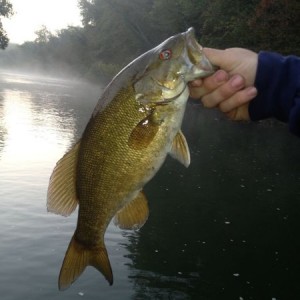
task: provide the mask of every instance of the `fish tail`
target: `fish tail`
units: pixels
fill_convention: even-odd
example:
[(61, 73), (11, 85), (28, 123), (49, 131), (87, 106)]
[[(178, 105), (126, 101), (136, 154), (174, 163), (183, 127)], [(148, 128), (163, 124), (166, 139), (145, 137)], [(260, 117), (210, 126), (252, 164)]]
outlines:
[(85, 269), (89, 265), (93, 266), (101, 272), (108, 281), (111, 286), (113, 283), (113, 276), (111, 267), (106, 248), (104, 244), (100, 247), (96, 247), (92, 249), (89, 249), (80, 244), (73, 236), (70, 243), (65, 256), (61, 269), (59, 277), (59, 290), (64, 290), (68, 288), (82, 273)]

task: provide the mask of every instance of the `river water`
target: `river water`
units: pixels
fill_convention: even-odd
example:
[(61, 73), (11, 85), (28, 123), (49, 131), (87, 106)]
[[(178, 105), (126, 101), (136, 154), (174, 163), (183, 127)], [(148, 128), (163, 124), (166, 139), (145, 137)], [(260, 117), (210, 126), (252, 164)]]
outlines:
[(36, 299), (191, 299), (208, 300), (221, 299), (236, 300), (259, 299), (279, 300), (298, 299), (300, 295), (300, 244), (299, 240), (300, 218), (300, 140), (289, 133), (285, 124), (275, 122), (249, 123), (234, 123), (227, 120), (218, 112), (204, 109), (197, 103), (188, 103), (183, 129), (190, 146), (192, 163), (188, 170), (170, 157), (156, 176), (145, 188), (150, 207), (150, 218), (140, 231), (122, 231), (110, 224), (106, 234), (106, 243), (114, 274), (114, 284), (111, 288), (100, 273), (92, 268), (87, 268), (81, 277), (66, 291), (60, 293), (57, 288), (57, 278), (64, 255), (76, 224), (76, 213), (67, 218), (46, 212), (46, 194), (49, 177), (56, 162), (70, 146), (80, 137), (101, 92), (101, 86), (95, 86), (82, 82), (22, 74), (2, 72), (0, 78), (0, 294), (1, 300)]

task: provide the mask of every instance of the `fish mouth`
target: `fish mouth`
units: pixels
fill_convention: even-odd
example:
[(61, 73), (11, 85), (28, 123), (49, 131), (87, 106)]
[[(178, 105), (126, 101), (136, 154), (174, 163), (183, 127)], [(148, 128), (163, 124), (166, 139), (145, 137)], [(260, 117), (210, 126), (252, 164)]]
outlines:
[(184, 32), (186, 41), (187, 49), (187, 55), (190, 62), (192, 66), (191, 67), (191, 71), (189, 75), (187, 73), (187, 78), (185, 78), (189, 81), (192, 80), (196, 78), (201, 78), (206, 77), (214, 73), (217, 69), (208, 59), (204, 53), (203, 48), (197, 41), (195, 35), (195, 31), (193, 27), (191, 27), (185, 33)]

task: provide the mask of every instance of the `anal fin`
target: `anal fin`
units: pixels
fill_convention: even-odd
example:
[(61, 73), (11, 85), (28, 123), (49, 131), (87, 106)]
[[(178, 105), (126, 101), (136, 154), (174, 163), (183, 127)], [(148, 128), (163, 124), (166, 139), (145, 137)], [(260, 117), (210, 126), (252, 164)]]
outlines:
[(143, 192), (139, 192), (139, 193), (136, 198), (131, 201), (125, 206), (120, 210), (117, 213), (114, 218), (114, 224), (122, 229), (138, 229), (142, 227), (147, 220), (149, 215), (149, 210), (147, 200)]

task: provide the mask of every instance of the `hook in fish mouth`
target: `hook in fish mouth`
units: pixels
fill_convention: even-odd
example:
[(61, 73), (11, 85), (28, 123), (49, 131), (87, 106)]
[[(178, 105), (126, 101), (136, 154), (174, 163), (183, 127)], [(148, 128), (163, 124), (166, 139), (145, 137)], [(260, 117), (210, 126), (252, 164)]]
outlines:
[(161, 88), (162, 96), (164, 100), (156, 102), (159, 103), (167, 103), (173, 100), (181, 95), (185, 89), (187, 84), (186, 84), (185, 80), (184, 75), (180, 74), (177, 74), (177, 76), (174, 76), (174, 79), (165, 83), (163, 83), (156, 79), (152, 77), (152, 80)]
[(172, 102), (183, 93), (184, 90), (183, 89), (181, 93), (177, 95), (172, 98), (162, 98), (162, 100), (156, 101), (148, 101), (146, 104), (146, 101), (142, 99), (143, 97), (143, 95), (140, 95), (140, 99), (139, 96), (137, 99), (142, 106), (143, 108), (140, 110), (143, 112), (151, 110), (151, 107), (156, 106), (163, 106), (168, 104)]

